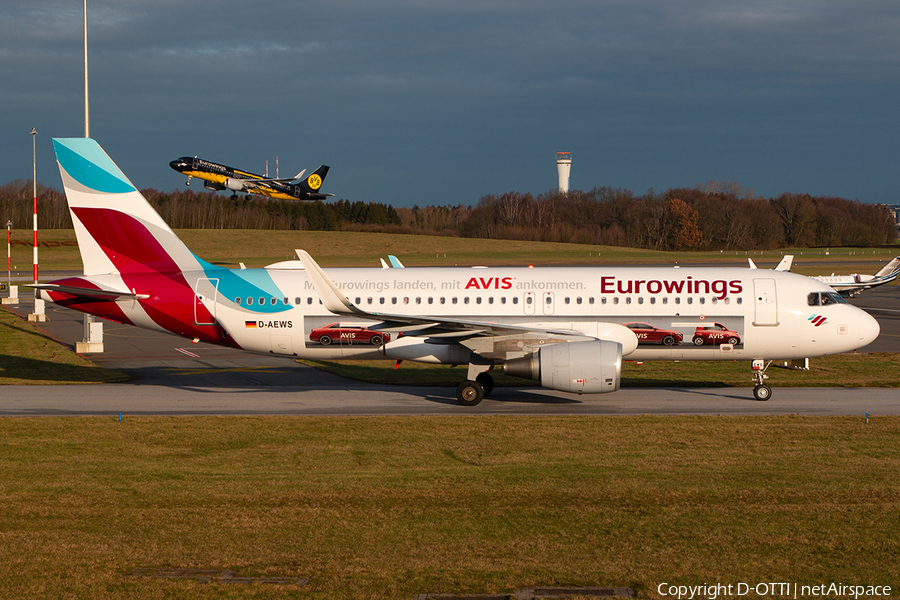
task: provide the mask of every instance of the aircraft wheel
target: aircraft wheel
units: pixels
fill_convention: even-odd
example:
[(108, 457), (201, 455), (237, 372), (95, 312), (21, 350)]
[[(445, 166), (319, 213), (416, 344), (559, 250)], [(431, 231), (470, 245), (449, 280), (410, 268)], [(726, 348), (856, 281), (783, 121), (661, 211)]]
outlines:
[(326, 346), (330, 345), (333, 341), (331, 337), (327, 335), (324, 335), (319, 338), (319, 343), (324, 346)]
[(771, 388), (767, 385), (763, 384), (762, 385), (758, 385), (753, 389), (754, 397), (759, 401), (766, 401), (770, 399), (772, 392)]
[(494, 387), (494, 382), (492, 377), (488, 372), (484, 372), (479, 374), (476, 378), (476, 382), (480, 384), (483, 389), (483, 394), (485, 397), (489, 395), (493, 391)]
[(464, 406), (475, 406), (480, 403), (484, 396), (484, 391), (480, 384), (476, 381), (466, 380), (459, 385), (457, 389), (457, 399), (460, 404)]
[(694, 337), (693, 342), (696, 346), (701, 346), (704, 344), (704, 340), (701, 336), (698, 336)]

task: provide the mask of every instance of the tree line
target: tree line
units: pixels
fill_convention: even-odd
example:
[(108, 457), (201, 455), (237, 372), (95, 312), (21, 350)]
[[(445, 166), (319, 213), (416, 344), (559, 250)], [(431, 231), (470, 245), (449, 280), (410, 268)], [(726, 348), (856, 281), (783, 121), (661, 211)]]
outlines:
[[(483, 196), (475, 206), (461, 204), (454, 206), (393, 207), (382, 203), (341, 200), (329, 202), (288, 202), (259, 197), (227, 196), (190, 190), (163, 192), (147, 188), (141, 193), (173, 229), (205, 229), (349, 230), (594, 244), (664, 250), (738, 250), (825, 246), (873, 246), (893, 243), (898, 234), (892, 211), (883, 206), (839, 198), (787, 193), (768, 200), (743, 191), (736, 183), (712, 183), (702, 186), (636, 195), (629, 191), (604, 187), (564, 194), (554, 191), (536, 196), (515, 192)], [(31, 181), (17, 180), (0, 186), (0, 218), (12, 221), (15, 228), (31, 228), (33, 194)], [(63, 193), (38, 184), (39, 228), (62, 229), (73, 227)]]

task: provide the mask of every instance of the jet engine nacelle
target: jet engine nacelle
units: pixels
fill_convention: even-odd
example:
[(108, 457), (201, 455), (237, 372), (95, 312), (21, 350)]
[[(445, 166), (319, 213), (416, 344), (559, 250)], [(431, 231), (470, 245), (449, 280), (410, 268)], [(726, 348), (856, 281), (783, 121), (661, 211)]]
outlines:
[(220, 184), (206, 180), (204, 180), (204, 187), (209, 190), (214, 191), (220, 191), (226, 188)]
[(620, 385), (622, 358), (622, 343), (606, 340), (586, 341), (554, 344), (542, 347), (536, 352), (526, 357), (507, 361), (504, 366), (504, 372), (509, 375), (529, 379), (539, 380), (544, 388), (577, 393), (602, 393), (617, 391)]
[(241, 179), (226, 178), (224, 182), (225, 188), (235, 191), (242, 191), (245, 186), (245, 181)]
[(469, 362), (471, 354), (471, 350), (457, 343), (438, 343), (428, 342), (424, 337), (403, 336), (384, 344), (379, 350), (389, 358), (435, 364), (465, 364)]

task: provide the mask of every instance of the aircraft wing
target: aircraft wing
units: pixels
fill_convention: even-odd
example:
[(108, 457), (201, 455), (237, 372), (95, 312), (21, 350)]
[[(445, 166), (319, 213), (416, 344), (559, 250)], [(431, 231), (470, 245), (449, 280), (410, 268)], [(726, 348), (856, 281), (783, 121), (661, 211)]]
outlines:
[(262, 184), (269, 183), (289, 183), (301, 178), (305, 172), (305, 169), (296, 175), (292, 177), (282, 178), (258, 178), (254, 177), (251, 179), (246, 179), (245, 181)]
[(302, 262), (325, 308), (336, 315), (378, 321), (382, 322), (368, 328), (373, 330), (390, 331), (402, 331), (407, 334), (433, 338), (452, 338), (458, 340), (481, 336), (504, 336), (540, 333), (550, 336), (561, 336), (588, 339), (584, 334), (571, 330), (555, 330), (490, 322), (451, 318), (408, 315), (364, 311), (353, 304), (336, 286), (307, 252), (297, 249), (296, 253)]

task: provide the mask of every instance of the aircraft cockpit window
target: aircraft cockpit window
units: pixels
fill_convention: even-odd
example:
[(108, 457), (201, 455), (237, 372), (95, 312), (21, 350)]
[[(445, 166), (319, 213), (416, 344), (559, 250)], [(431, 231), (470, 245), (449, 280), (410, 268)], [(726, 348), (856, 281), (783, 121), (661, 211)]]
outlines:
[(808, 306), (820, 306), (820, 294), (815, 292), (808, 295)]
[(839, 294), (834, 292), (821, 293), (822, 299), (822, 305), (837, 304), (846, 304), (846, 300)]

